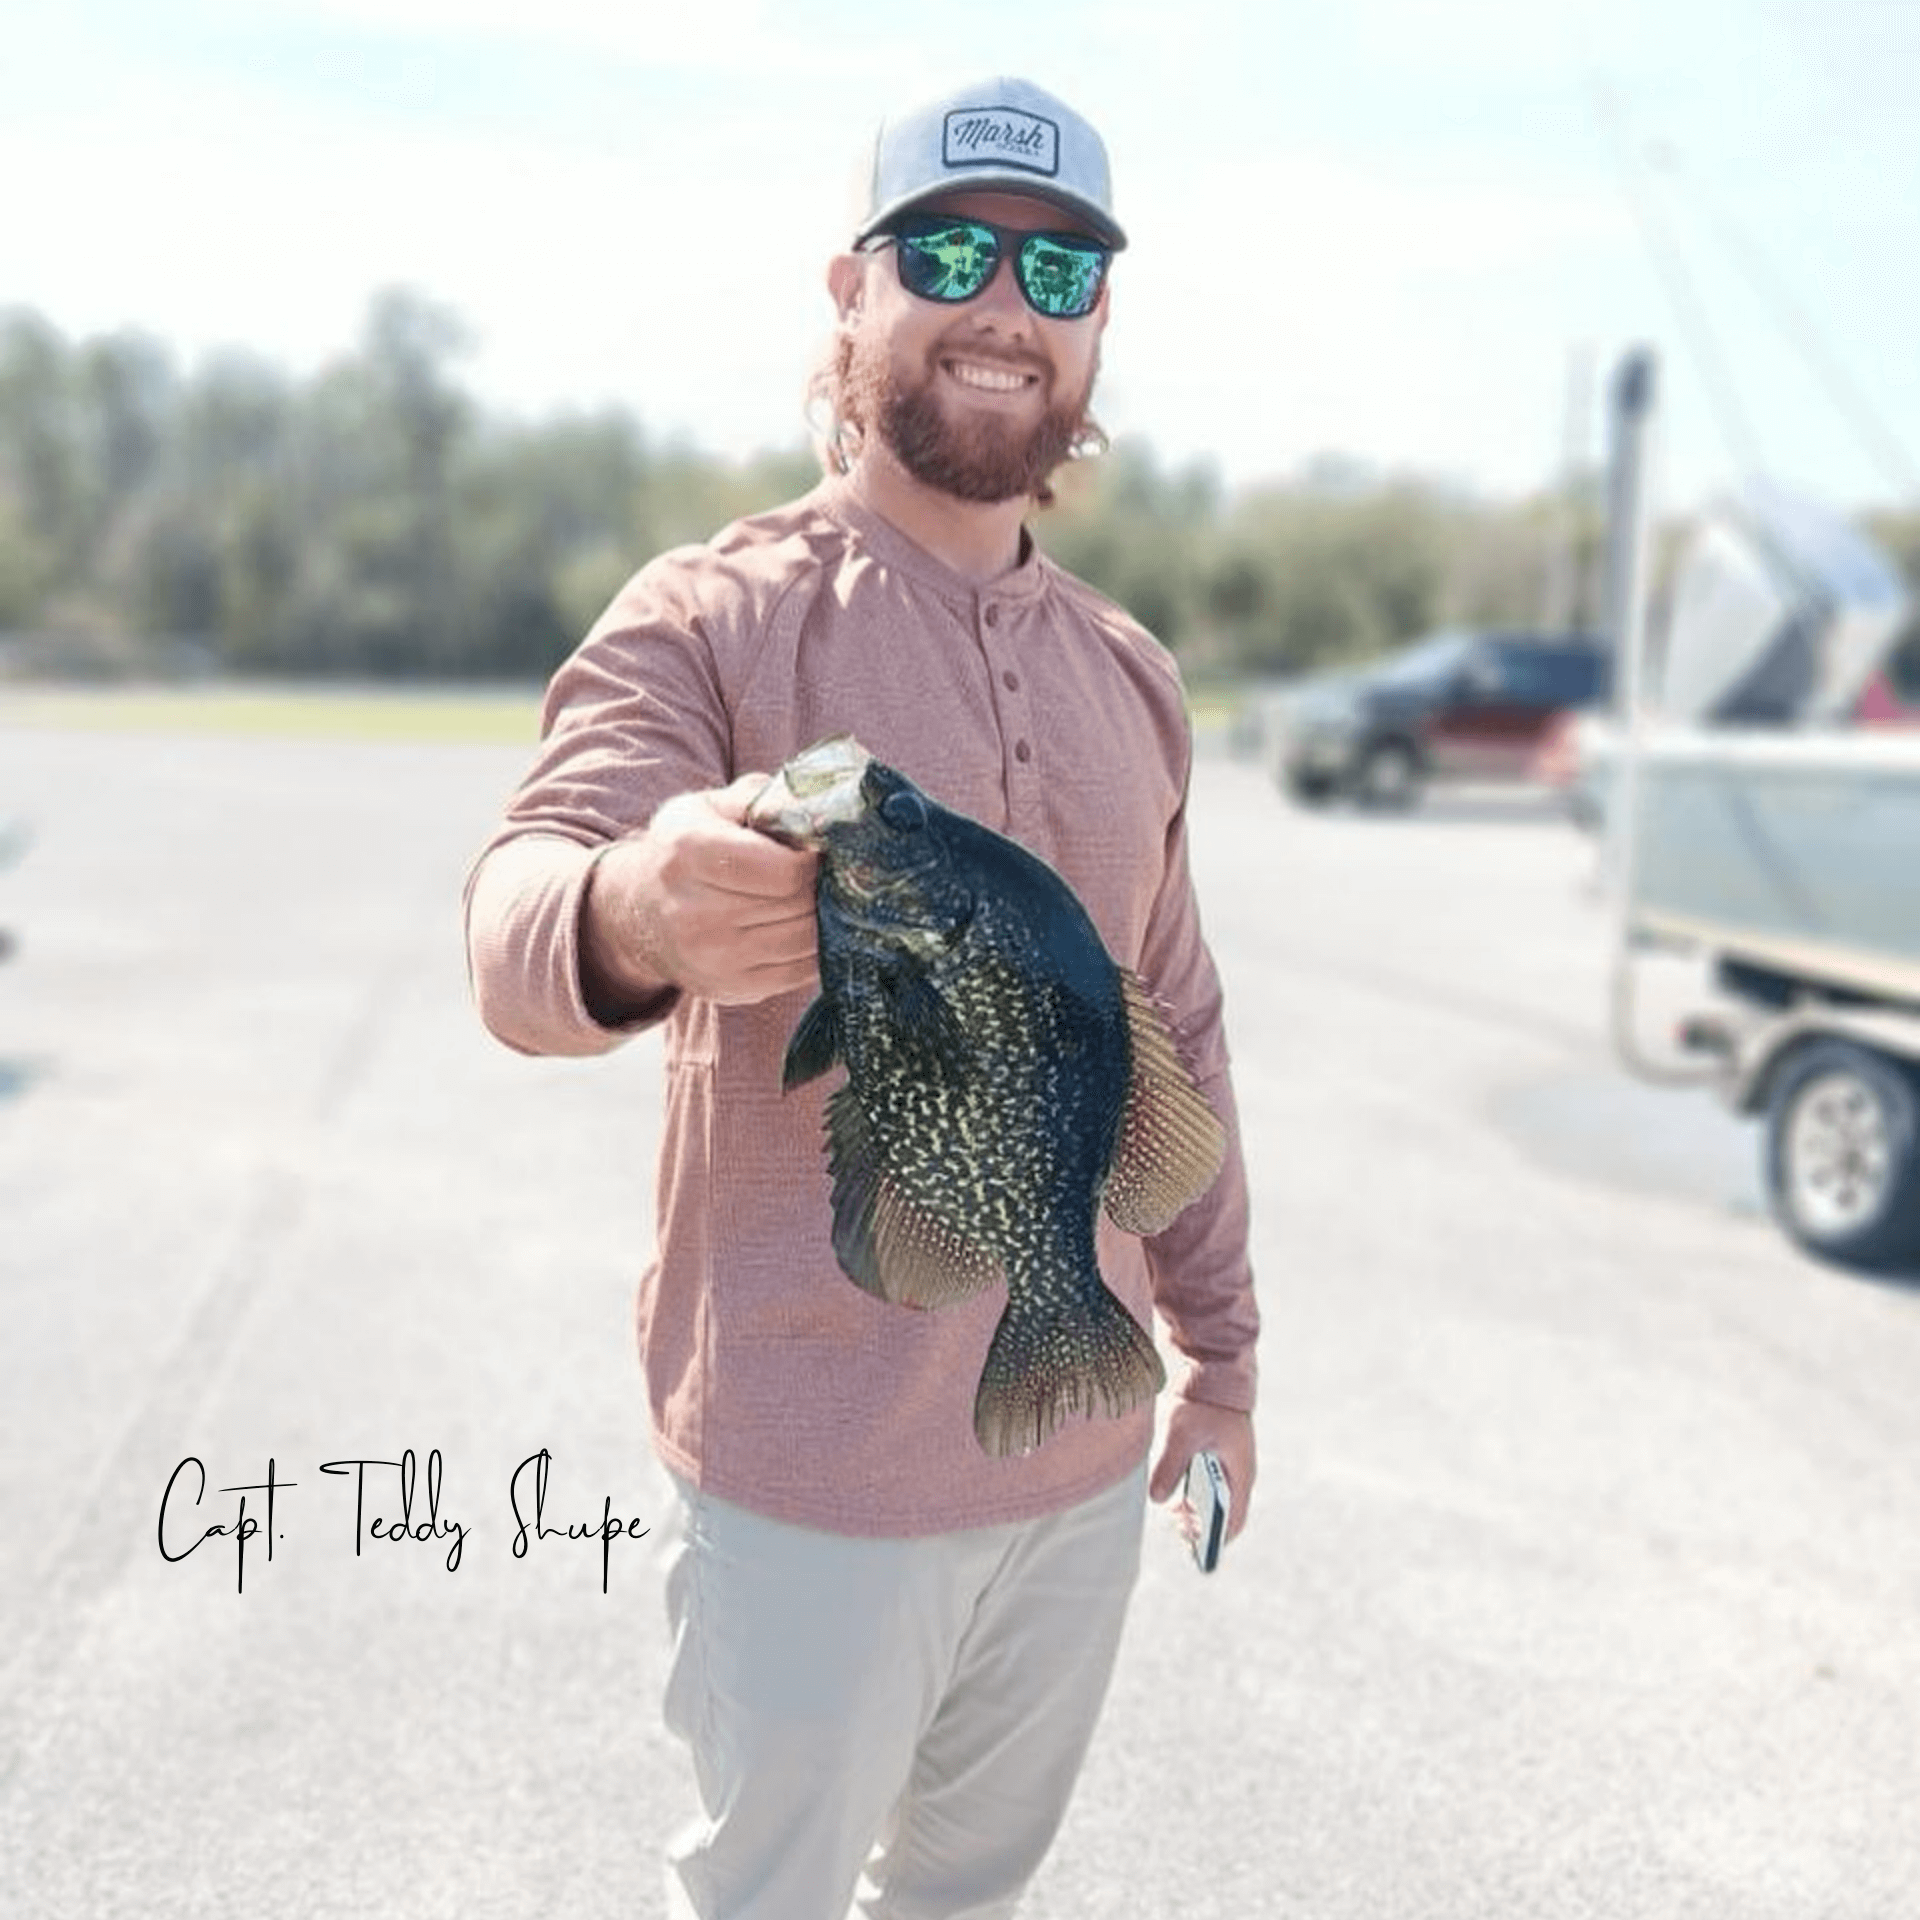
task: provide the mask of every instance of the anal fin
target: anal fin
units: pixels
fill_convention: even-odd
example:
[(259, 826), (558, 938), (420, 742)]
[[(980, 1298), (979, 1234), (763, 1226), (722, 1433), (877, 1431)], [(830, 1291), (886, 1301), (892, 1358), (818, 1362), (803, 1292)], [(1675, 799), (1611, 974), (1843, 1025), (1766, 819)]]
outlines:
[(887, 1303), (934, 1311), (960, 1302), (1004, 1276), (1000, 1260), (956, 1228), (908, 1198), (886, 1174), (870, 1124), (851, 1087), (843, 1085), (828, 1098), (826, 1115), (832, 1178), (833, 1244), (843, 1271), (864, 1290)]

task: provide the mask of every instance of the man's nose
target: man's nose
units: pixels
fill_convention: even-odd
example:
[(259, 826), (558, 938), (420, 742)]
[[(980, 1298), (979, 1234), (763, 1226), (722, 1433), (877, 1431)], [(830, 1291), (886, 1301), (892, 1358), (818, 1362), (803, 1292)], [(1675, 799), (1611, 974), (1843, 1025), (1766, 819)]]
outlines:
[(1008, 253), (998, 261), (991, 276), (973, 303), (981, 314), (994, 320), (1004, 332), (1026, 332), (1031, 318), (1031, 310), (1017, 282), (1014, 259)]

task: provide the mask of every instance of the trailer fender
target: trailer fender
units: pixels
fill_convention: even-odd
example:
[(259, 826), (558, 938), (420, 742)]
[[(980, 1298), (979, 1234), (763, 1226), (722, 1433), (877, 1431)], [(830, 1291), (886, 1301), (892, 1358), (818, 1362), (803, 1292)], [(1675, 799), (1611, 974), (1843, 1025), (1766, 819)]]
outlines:
[(1886, 1007), (1848, 1007), (1824, 1002), (1801, 1005), (1788, 1014), (1756, 1022), (1740, 1038), (1724, 1092), (1733, 1110), (1750, 1115), (1766, 1111), (1780, 1073), (1796, 1052), (1823, 1039), (1840, 1038), (1903, 1061), (1920, 1065), (1920, 1012)]

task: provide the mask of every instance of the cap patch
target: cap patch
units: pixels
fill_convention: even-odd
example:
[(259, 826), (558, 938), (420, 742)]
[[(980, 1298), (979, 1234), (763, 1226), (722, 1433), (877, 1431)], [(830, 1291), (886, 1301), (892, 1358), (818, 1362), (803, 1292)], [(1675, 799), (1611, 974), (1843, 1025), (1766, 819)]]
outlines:
[(947, 113), (943, 123), (943, 165), (954, 168), (989, 165), (1010, 165), (1045, 176), (1055, 176), (1059, 169), (1059, 127), (1054, 121), (1013, 108), (965, 108)]

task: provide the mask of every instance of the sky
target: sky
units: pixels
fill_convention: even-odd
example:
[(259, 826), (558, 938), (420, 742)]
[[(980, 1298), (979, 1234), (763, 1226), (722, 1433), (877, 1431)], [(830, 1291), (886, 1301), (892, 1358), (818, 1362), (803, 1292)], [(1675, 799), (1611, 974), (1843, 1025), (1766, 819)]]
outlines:
[(455, 376), (503, 417), (623, 406), (654, 436), (734, 457), (803, 442), (803, 383), (831, 325), (823, 265), (848, 235), (860, 149), (879, 115), (985, 73), (1022, 72), (1074, 103), (1106, 136), (1129, 250), (1117, 264), (1097, 411), (1114, 436), (1143, 437), (1170, 470), (1205, 463), (1236, 489), (1323, 470), (1326, 455), (1510, 498), (1551, 485), (1572, 457), (1602, 457), (1607, 390), (1629, 348), (1657, 355), (1656, 498), (1683, 509), (1760, 472), (1842, 508), (1920, 504), (1920, 113), (1920, 0), (1092, 0), (975, 0), (934, 10), (868, 0), (247, 0), (0, 0), (0, 177), (9, 182), (0, 250), (0, 307), (30, 307), (74, 339), (132, 328), (167, 343), (185, 367), (239, 349), (305, 375), (355, 347), (376, 290), (406, 285), (460, 315), (470, 340)]

